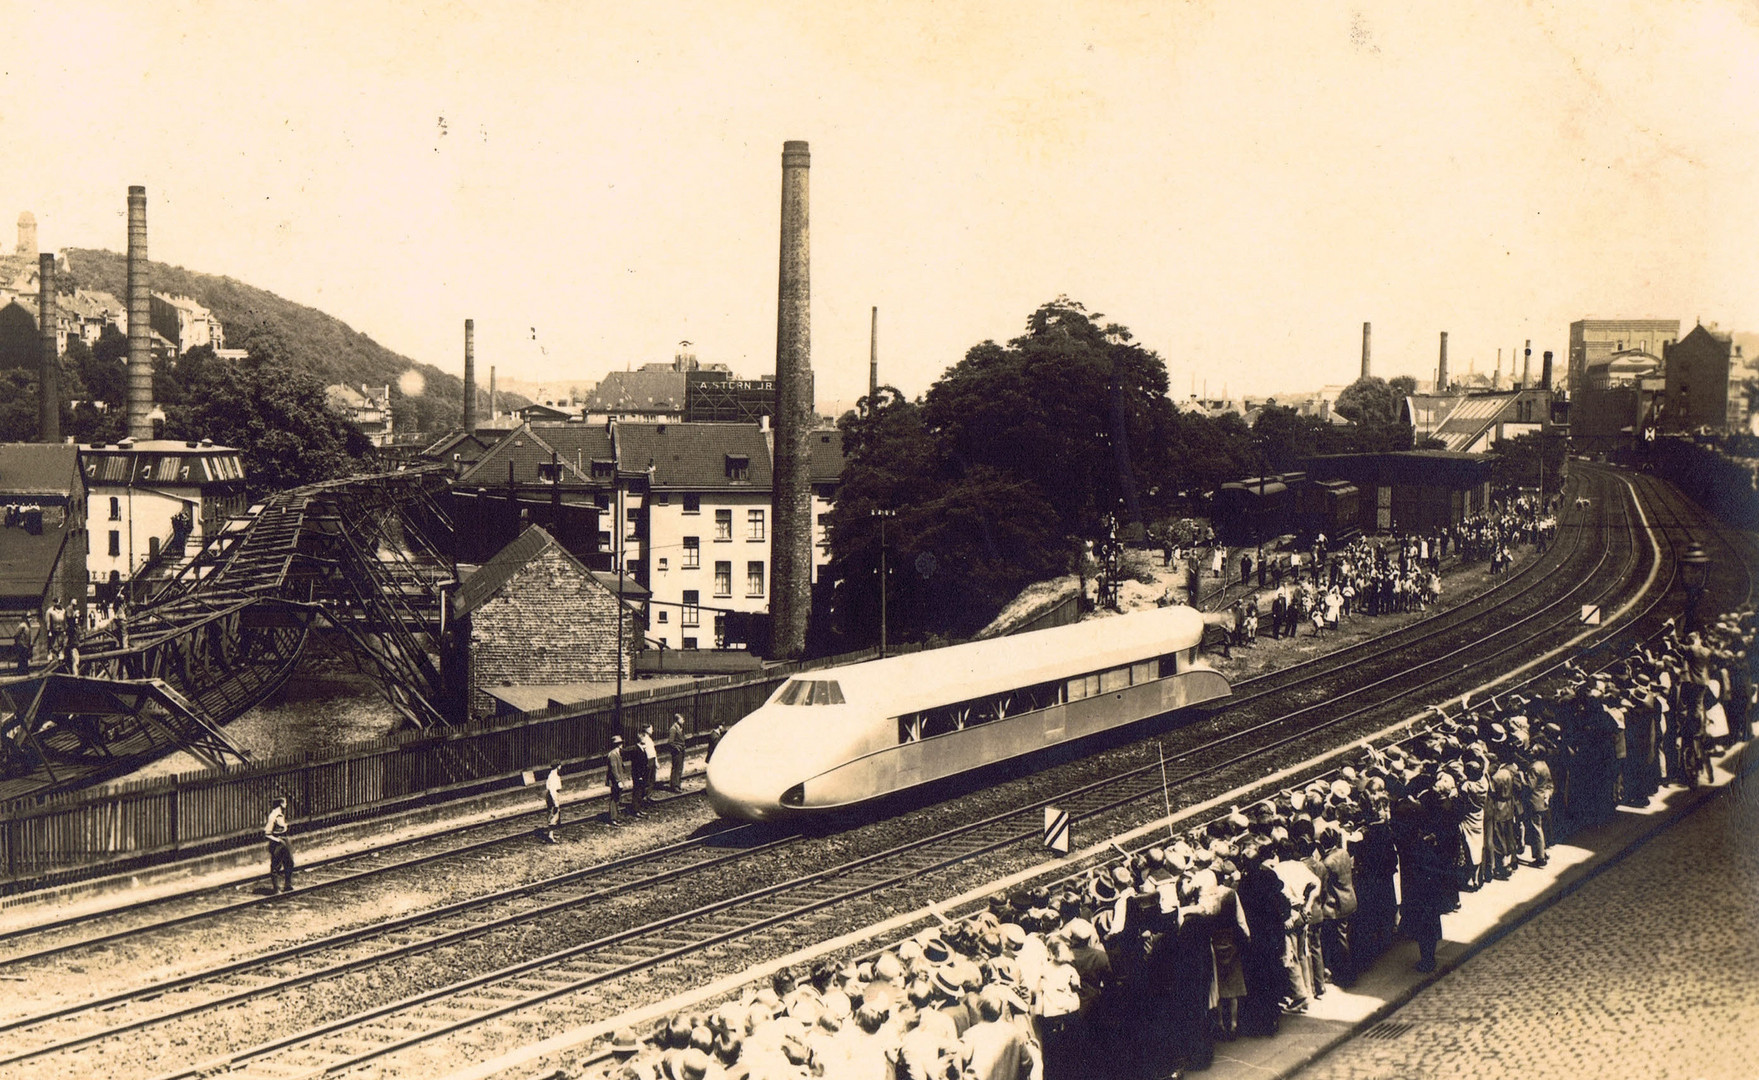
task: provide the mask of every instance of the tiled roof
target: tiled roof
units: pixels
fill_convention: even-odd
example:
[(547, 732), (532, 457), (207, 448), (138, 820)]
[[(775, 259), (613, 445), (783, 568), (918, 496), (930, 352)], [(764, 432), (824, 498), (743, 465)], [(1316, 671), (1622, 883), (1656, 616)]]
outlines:
[(812, 468), (811, 477), (813, 483), (835, 482), (839, 479), (844, 466), (843, 444), (842, 433), (835, 428), (814, 430), (811, 435)]
[(467, 450), (459, 451), (461, 444), (471, 442), (476, 450), (487, 450), (487, 444), (481, 439), (469, 432), (461, 430), (455, 430), (447, 433), (420, 451), (421, 457), (448, 459), (453, 452), (471, 452)]
[(657, 371), (641, 371), (609, 372), (588, 397), (586, 407), (589, 412), (680, 412), (684, 408), (686, 396), (686, 377), (684, 372), (671, 370)]
[(68, 535), (67, 527), (53, 528), (46, 525), (40, 535), (34, 535), (23, 528), (0, 530), (0, 596), (15, 602), (40, 598), (48, 587)]
[(519, 483), (540, 483), (539, 465), (549, 465), (553, 456), (561, 463), (564, 483), (591, 484), (593, 459), (612, 459), (611, 437), (603, 425), (571, 424), (541, 425), (523, 424), (487, 450), (477, 462), (460, 476), (459, 483), (505, 484), (508, 478), (508, 462), (513, 462), (515, 481)]
[(1500, 422), (1517, 422), (1516, 405), (1522, 396), (1522, 390), (1486, 394), (1452, 395), (1413, 395), (1406, 400), (1418, 436), (1428, 435), (1441, 440), (1448, 451), (1462, 452), (1477, 443), (1491, 427)]
[[(771, 455), (763, 431), (755, 424), (715, 423), (623, 423), (616, 426), (621, 468), (630, 472), (653, 466), (652, 486), (656, 489), (685, 490), (769, 490), (772, 483)], [(728, 455), (746, 459), (745, 480), (736, 480), (729, 476)]]
[[(533, 525), (494, 555), (464, 582), (455, 595), (455, 613), (461, 616), (473, 611), (495, 595), (526, 565), (553, 547), (582, 572), (613, 594), (619, 594), (619, 575), (589, 570), (555, 541), (553, 537), (540, 526)], [(627, 599), (645, 597), (649, 593), (632, 579), (622, 578), (620, 595)]]
[(0, 494), (69, 494), (76, 485), (79, 466), (79, 448), (73, 444), (0, 443)]

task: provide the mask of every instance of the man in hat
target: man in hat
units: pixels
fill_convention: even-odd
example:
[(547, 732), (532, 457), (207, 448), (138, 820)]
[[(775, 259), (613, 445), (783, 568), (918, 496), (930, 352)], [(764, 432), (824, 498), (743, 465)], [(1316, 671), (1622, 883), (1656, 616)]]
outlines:
[[(268, 845), (270, 862), (269, 875), (270, 893), (293, 892), (292, 877), (295, 866), (290, 844), (288, 840), (289, 827), (286, 812), (288, 803), (286, 797), (276, 797), (272, 802), (266, 820), (263, 833)], [(282, 879), (277, 889), (277, 875)]]
[(645, 807), (657, 778), (658, 751), (653, 738), (653, 724), (647, 723), (640, 728), (637, 743), (637, 753), (635, 759), (634, 794), (631, 806), (636, 812)]
[(629, 766), (625, 754), (623, 737), (619, 734), (612, 734), (606, 758), (606, 773), (608, 789), (608, 821), (611, 826), (620, 827), (619, 808), (623, 791), (630, 786)]

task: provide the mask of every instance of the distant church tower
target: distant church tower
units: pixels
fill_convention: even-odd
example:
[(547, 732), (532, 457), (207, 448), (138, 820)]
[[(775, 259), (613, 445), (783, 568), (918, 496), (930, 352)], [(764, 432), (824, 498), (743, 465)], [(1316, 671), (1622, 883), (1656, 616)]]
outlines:
[(37, 223), (32, 213), (27, 210), (20, 214), (17, 224), (17, 238), (16, 255), (35, 257), (38, 253)]

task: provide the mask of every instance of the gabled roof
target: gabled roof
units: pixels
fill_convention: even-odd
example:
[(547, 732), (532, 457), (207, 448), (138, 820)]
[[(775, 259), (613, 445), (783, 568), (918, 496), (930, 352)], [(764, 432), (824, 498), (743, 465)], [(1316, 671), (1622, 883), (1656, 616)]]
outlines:
[[(651, 486), (656, 490), (770, 490), (772, 483), (772, 461), (765, 434), (757, 424), (717, 423), (623, 423), (616, 425), (622, 470), (639, 471), (653, 466)], [(728, 456), (746, 459), (745, 480), (729, 477)]]
[(72, 444), (0, 443), (0, 494), (69, 495), (79, 483), (79, 448)]
[(541, 483), (539, 467), (550, 463), (553, 456), (562, 466), (562, 482), (570, 484), (592, 484), (592, 460), (614, 458), (611, 436), (602, 425), (567, 424), (537, 425), (527, 423), (519, 426), (488, 449), (477, 462), (460, 476), (459, 483), (506, 484), (508, 477), (508, 463), (512, 462), (515, 483)]
[(533, 525), (494, 555), (466, 580), (455, 595), (454, 612), (460, 616), (470, 613), (497, 594), (521, 569), (553, 548), (566, 560), (613, 595), (621, 594), (626, 601), (647, 596), (649, 592), (631, 579), (588, 569), (540, 526)]
[(604, 413), (639, 412), (674, 413), (683, 411), (686, 398), (686, 373), (669, 369), (669, 364), (667, 370), (610, 372), (589, 395), (586, 402), (586, 411)]
[(1517, 404), (1525, 396), (1544, 395), (1546, 391), (1529, 389), (1501, 392), (1439, 395), (1435, 394), (1410, 395), (1405, 400), (1405, 413), (1419, 437), (1430, 436), (1443, 441), (1446, 451), (1463, 452), (1474, 445), (1497, 423), (1532, 423), (1538, 421), (1522, 421), (1516, 411)]
[(429, 458), (448, 460), (453, 452), (469, 452), (468, 450), (460, 451), (460, 446), (469, 442), (477, 451), (486, 450), (491, 444), (473, 433), (462, 430), (454, 430), (443, 435), (438, 439), (421, 450), (419, 456)]

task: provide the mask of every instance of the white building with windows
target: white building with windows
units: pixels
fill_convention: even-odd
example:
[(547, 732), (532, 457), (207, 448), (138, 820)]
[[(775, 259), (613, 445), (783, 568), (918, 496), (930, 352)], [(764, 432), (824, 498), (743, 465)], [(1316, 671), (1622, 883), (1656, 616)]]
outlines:
[(137, 442), (126, 440), (120, 443), (80, 445), (78, 454), (89, 497), (87, 574), (94, 585), (111, 588), (131, 581), (144, 570), (169, 567), (170, 560), (197, 549), (206, 539), (225, 527), (227, 519), (248, 509), (244, 470), (240, 450), (203, 441), (150, 440)]

